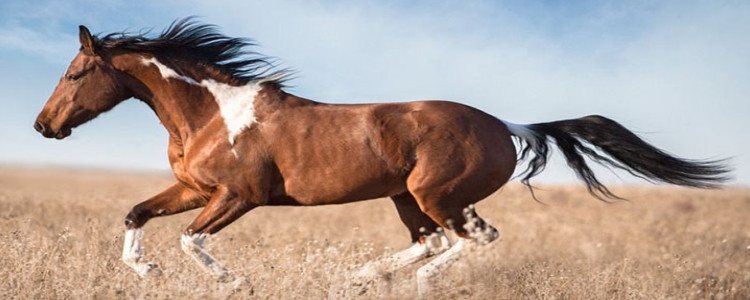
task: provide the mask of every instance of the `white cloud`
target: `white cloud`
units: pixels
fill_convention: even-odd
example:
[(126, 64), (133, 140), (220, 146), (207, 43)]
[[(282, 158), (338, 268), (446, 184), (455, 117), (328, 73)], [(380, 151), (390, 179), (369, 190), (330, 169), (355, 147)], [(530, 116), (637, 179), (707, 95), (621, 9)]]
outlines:
[(59, 49), (76, 49), (77, 46), (76, 42), (78, 38), (70, 34), (55, 32), (41, 32), (29, 28), (18, 26), (10, 27), (0, 28), (0, 48), (7, 50), (29, 53), (33, 53), (50, 62), (61, 63), (71, 58), (70, 54), (62, 52)]

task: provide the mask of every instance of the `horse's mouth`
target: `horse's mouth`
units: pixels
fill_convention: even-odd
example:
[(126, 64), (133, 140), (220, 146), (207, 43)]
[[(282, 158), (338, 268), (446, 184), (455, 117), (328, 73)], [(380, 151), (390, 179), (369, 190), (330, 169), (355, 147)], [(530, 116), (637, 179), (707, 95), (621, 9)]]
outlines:
[(72, 129), (70, 128), (61, 128), (54, 136), (54, 138), (60, 140), (71, 135), (72, 133)]

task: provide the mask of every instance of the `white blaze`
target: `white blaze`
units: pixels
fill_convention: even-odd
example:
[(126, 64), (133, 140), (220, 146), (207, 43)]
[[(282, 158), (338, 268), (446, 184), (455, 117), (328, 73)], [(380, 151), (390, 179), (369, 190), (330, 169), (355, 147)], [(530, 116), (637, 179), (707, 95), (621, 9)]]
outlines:
[(228, 139), (230, 144), (234, 144), (236, 136), (246, 128), (250, 127), (256, 120), (254, 114), (254, 99), (258, 92), (261, 88), (258, 82), (251, 82), (242, 86), (233, 86), (210, 79), (205, 79), (198, 82), (189, 77), (179, 74), (174, 70), (161, 63), (155, 58), (143, 58), (142, 63), (146, 65), (155, 65), (164, 79), (176, 78), (189, 84), (204, 87), (211, 93), (218, 106), (228, 132)]

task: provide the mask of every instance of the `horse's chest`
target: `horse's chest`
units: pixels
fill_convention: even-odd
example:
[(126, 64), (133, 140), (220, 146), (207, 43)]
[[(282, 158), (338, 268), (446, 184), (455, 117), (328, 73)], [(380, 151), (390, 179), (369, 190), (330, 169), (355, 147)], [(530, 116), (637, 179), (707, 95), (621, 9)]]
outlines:
[[(195, 189), (206, 192), (213, 190), (220, 185), (230, 185), (234, 184), (241, 185), (243, 180), (247, 180), (248, 176), (242, 170), (247, 168), (248, 164), (253, 164), (258, 161), (251, 156), (254, 152), (247, 147), (248, 143), (255, 145), (259, 143), (250, 134), (244, 134), (236, 138), (233, 144), (227, 138), (227, 132), (222, 118), (218, 117), (208, 123), (198, 132), (185, 138), (174, 138), (169, 147), (169, 155), (172, 168), (177, 179)], [(244, 130), (251, 130), (251, 127)]]
[(200, 191), (203, 185), (190, 174), (185, 167), (184, 160), (180, 160), (172, 163), (172, 168), (175, 178), (179, 181)]
[(197, 187), (195, 180), (190, 175), (187, 171), (185, 160), (185, 152), (183, 146), (179, 144), (175, 143), (170, 143), (168, 151), (168, 156), (173, 173), (176, 179), (184, 184), (189, 185), (187, 186)]
[(174, 146), (170, 145), (169, 156), (172, 169), (176, 179), (192, 187), (197, 190), (208, 191), (217, 184), (221, 175), (218, 170), (222, 169), (220, 165), (226, 165), (226, 155), (222, 155), (215, 150), (208, 147), (199, 147), (195, 146), (187, 147)]

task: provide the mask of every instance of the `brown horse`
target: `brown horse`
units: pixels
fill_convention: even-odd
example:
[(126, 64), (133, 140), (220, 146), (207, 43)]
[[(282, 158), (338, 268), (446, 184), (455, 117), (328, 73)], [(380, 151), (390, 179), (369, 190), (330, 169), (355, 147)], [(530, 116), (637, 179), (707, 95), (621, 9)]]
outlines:
[[(509, 180), (518, 161), (531, 156), (522, 180), (526, 185), (546, 164), (549, 140), (553, 140), (593, 195), (601, 198), (616, 197), (596, 179), (582, 155), (651, 180), (702, 188), (713, 187), (724, 181), (727, 170), (719, 161), (693, 161), (676, 158), (654, 148), (617, 123), (601, 116), (527, 125), (512, 124), (465, 105), (443, 101), (349, 105), (324, 104), (295, 96), (283, 91), (286, 71), (275, 71), (263, 56), (245, 50), (249, 41), (221, 36), (214, 27), (185, 19), (174, 23), (158, 36), (112, 34), (101, 37), (92, 36), (87, 28), (80, 26), (80, 49), (33, 125), (44, 137), (61, 139), (70, 135), (73, 129), (131, 97), (145, 102), (155, 113), (170, 134), (168, 157), (178, 183), (132, 208), (126, 218), (123, 260), (142, 277), (159, 268), (142, 260), (141, 229), (149, 219), (204, 207), (198, 217), (183, 231), (182, 249), (214, 276), (225, 279), (228, 271), (203, 249), (203, 241), (254, 208), (265, 205), (316, 205), (345, 203), (390, 196), (415, 245), (392, 256), (369, 263), (356, 274), (365, 283), (379, 274), (388, 273), (433, 255), (441, 255), (417, 271), (418, 287), (423, 294), (429, 286), (427, 280), (450, 265), (466, 245), (489, 243), (498, 237), (497, 231), (474, 213), (473, 204), (493, 193)], [(453, 246), (442, 228), (452, 229), (459, 238)], [(522, 148), (518, 157), (512, 137), (517, 137)]]

